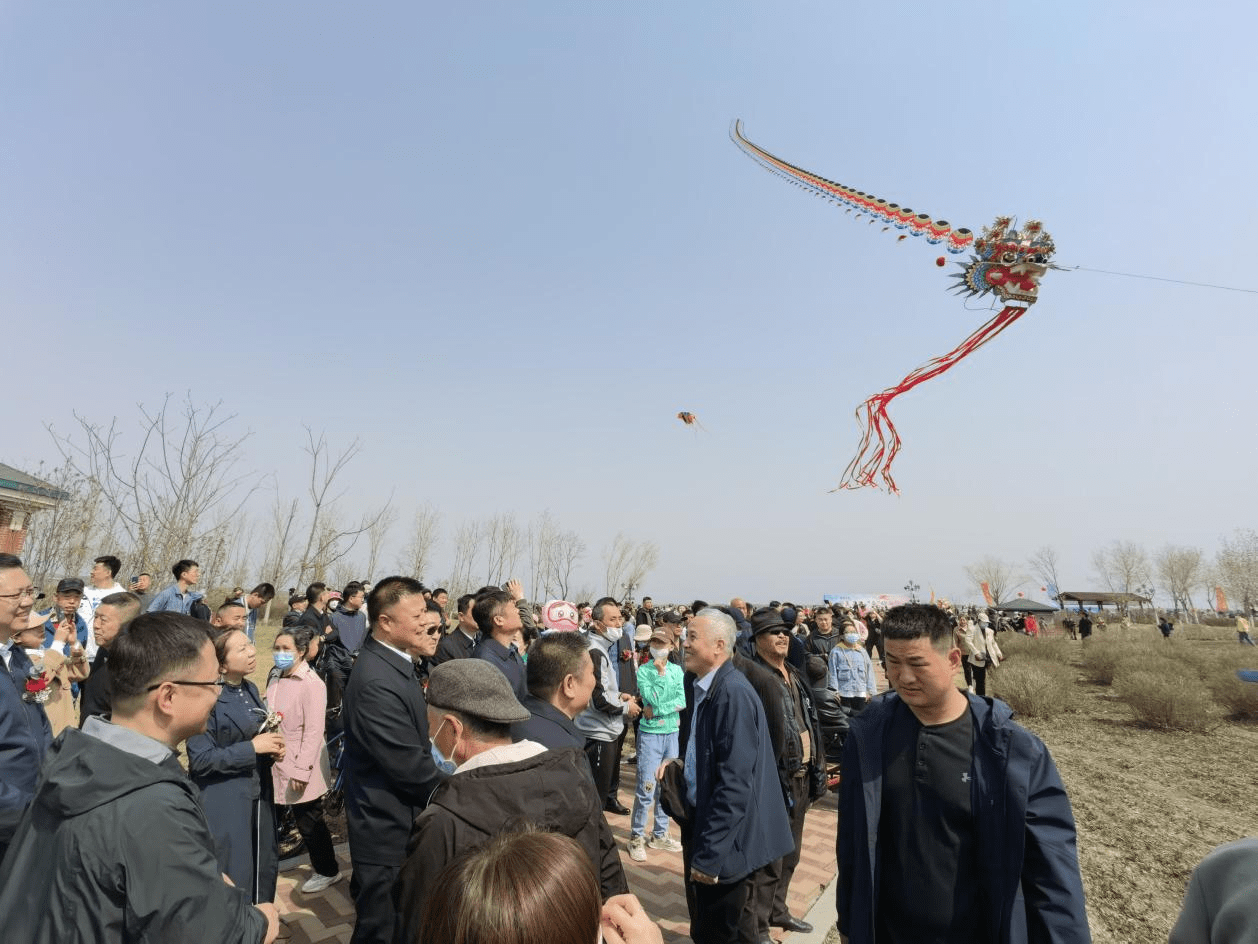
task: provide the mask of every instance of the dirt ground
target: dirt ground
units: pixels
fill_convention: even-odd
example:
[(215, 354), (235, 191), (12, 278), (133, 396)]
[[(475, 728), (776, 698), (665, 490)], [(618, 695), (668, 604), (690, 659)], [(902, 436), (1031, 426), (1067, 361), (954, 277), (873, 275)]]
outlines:
[(1258, 727), (1227, 722), (1207, 736), (1149, 731), (1133, 725), (1129, 710), (1112, 696), (1109, 688), (1079, 678), (1084, 697), (1080, 711), (1048, 722), (1022, 721), (1048, 744), (1069, 793), (1078, 825), (1078, 843), (1090, 923), (1096, 944), (1141, 944), (1166, 941), (1180, 909), (1184, 890), (1193, 867), (1215, 845), (1258, 833), (1258, 810), (1254, 808), (1255, 762), (1258, 758)]

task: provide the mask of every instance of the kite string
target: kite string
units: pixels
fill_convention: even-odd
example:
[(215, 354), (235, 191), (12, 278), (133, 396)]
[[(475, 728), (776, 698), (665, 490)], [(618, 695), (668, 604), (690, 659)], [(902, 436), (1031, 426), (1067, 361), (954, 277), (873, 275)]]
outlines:
[(1073, 266), (1053, 266), (1063, 271), (1083, 271), (1139, 279), (1160, 281), (1178, 284), (1253, 294), (1258, 294), (1258, 289), (1232, 286), (1173, 278), (1131, 273), (1075, 265)]

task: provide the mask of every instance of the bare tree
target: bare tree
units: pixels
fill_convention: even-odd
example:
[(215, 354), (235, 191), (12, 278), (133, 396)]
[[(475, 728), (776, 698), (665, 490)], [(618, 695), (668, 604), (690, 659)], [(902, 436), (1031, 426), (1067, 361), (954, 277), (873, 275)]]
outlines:
[(525, 542), (525, 536), (519, 526), (513, 513), (502, 513), (491, 516), (481, 526), (486, 559), (486, 584), (499, 585), (512, 578)]
[(1247, 612), (1252, 612), (1258, 605), (1258, 531), (1251, 529), (1237, 529), (1231, 538), (1224, 538), (1216, 559), (1218, 578), (1230, 598), (1231, 605), (1235, 608), (1238, 603)]
[(1176, 612), (1193, 613), (1195, 618), (1195, 610), (1191, 602), (1192, 588), (1198, 584), (1203, 563), (1203, 552), (1197, 548), (1167, 545), (1157, 552), (1154, 561), (1162, 584), (1172, 596), (1173, 606)]
[(270, 536), (268, 547), (262, 562), (262, 572), (264, 579), (272, 582), (277, 586), (285, 586), (296, 563), (293, 545), (295, 538), (294, 528), (298, 518), (298, 501), (285, 502), (277, 496), (272, 507), (268, 532)]
[(381, 554), (389, 533), (398, 516), (392, 505), (392, 494), (378, 517), (367, 528), (368, 554), (366, 574), (373, 577), (377, 575), (377, 566), (380, 562)]
[(606, 593), (617, 598), (623, 593), (626, 603), (632, 603), (635, 590), (639, 588), (646, 576), (658, 564), (659, 548), (654, 542), (645, 541), (636, 543), (625, 537), (623, 533), (618, 533), (603, 553)]
[(532, 598), (540, 600), (554, 597), (566, 599), (571, 585), (572, 570), (586, 551), (585, 543), (576, 532), (563, 529), (547, 510), (528, 528), (528, 548)]
[(474, 520), (461, 524), (455, 534), (453, 567), (451, 576), (447, 583), (447, 588), (451, 596), (456, 596), (473, 590), (473, 577), (480, 548), (481, 536), (481, 523)]
[(1012, 564), (998, 557), (987, 555), (977, 562), (964, 568), (976, 587), (980, 588), (985, 583), (996, 605), (1007, 602), (1028, 579), (1026, 575), (1018, 572)]
[(75, 435), (59, 436), (49, 429), (68, 465), (98, 490), (129, 556), (145, 568), (164, 569), (179, 558), (211, 551), (221, 522), (235, 520), (261, 481), (257, 474), (236, 472), (241, 447), (251, 434), (234, 435), (227, 430), (235, 417), (220, 414), (221, 403), (203, 407), (187, 399), (179, 412), (174, 411), (169, 394), (155, 412), (140, 404), (139, 434), (136, 447), (127, 453), (117, 417), (106, 428), (74, 413), (79, 429)]
[[(1148, 557), (1144, 549), (1138, 544), (1128, 541), (1114, 541), (1110, 545), (1095, 552), (1093, 556), (1093, 565), (1098, 575), (1113, 592), (1126, 593), (1134, 593), (1139, 585), (1145, 582), (1151, 582), (1151, 569)], [(1125, 614), (1127, 609), (1126, 604), (1120, 604), (1120, 611)]]
[(334, 456), (323, 432), (317, 439), (307, 425), (307, 444), (304, 450), (310, 458), (310, 474), (307, 488), (311, 506), (311, 516), (298, 576), (298, 586), (304, 585), (310, 580), (324, 580), (331, 566), (349, 554), (362, 536), (367, 533), (391, 512), (391, 498), (377, 511), (364, 514), (349, 524), (342, 524), (336, 505), (343, 493), (335, 491), (337, 479), (361, 448), (360, 440), (356, 439)]
[(1028, 560), (1029, 565), (1034, 573), (1050, 590), (1054, 602), (1058, 602), (1057, 595), (1062, 591), (1059, 579), (1059, 557), (1055, 548), (1050, 545), (1044, 545), (1034, 552)]
[(69, 496), (50, 508), (39, 511), (32, 518), (23, 554), (28, 572), (37, 586), (42, 586), (54, 579), (86, 573), (88, 561), (100, 553), (99, 548), (111, 546), (115, 543), (104, 530), (103, 499), (100, 488), (75, 471), (69, 461), (48, 473), (39, 470), (35, 475)]
[(409, 540), (404, 549), (401, 564), (401, 571), (421, 580), (426, 576), (431, 562), (431, 556), (437, 540), (439, 531), (440, 513), (428, 503), (416, 511), (411, 527)]

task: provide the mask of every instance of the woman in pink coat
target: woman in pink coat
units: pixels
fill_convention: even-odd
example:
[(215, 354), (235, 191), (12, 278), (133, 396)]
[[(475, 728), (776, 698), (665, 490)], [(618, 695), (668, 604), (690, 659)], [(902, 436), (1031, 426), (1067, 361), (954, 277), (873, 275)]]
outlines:
[(330, 773), (325, 737), (326, 686), (307, 661), (318, 652), (313, 629), (303, 624), (281, 629), (273, 644), (273, 660), (280, 674), (269, 683), (266, 695), (271, 710), (282, 714), (281, 730), (287, 747), (285, 755), (272, 766), (275, 804), (291, 806), (297, 828), (305, 843), (314, 873), (299, 889), (304, 893), (315, 893), (323, 890), (341, 878), (328, 828), (323, 816), (322, 799), (329, 789)]

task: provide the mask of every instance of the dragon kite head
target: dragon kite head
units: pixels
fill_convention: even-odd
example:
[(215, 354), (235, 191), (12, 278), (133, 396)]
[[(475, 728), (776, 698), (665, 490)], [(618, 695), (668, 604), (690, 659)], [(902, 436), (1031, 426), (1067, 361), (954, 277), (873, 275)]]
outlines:
[(1021, 302), (1029, 306), (1037, 300), (1039, 283), (1048, 268), (1055, 249), (1054, 242), (1039, 221), (1029, 220), (1021, 230), (1011, 228), (1014, 224), (1012, 218), (1001, 216), (989, 227), (984, 228), (981, 236), (974, 243), (976, 254), (960, 273), (953, 276), (958, 282), (954, 289), (961, 294), (976, 296), (993, 293), (1004, 303)]

